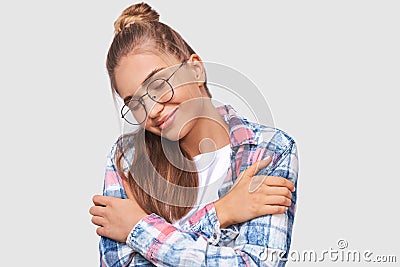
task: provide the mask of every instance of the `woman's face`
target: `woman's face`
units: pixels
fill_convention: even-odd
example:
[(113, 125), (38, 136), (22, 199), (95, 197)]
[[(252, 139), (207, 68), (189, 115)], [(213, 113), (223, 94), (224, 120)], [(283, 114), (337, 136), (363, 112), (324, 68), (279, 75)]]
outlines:
[[(168, 64), (166, 59), (152, 53), (142, 53), (138, 54), (132, 54), (122, 58), (115, 70), (115, 78), (117, 92), (126, 104), (133, 99), (141, 99), (145, 109), (143, 111), (143, 105), (136, 105), (140, 102), (134, 101), (135, 105), (130, 105), (132, 112), (138, 123), (142, 122), (140, 126), (153, 133), (175, 141), (184, 138), (194, 127), (198, 119), (202, 114), (204, 97), (208, 97), (204, 89), (200, 89), (200, 85), (204, 83), (204, 69), (197, 55), (192, 55), (185, 64), (182, 64), (174, 58), (168, 58)], [(164, 84), (163, 91), (167, 88), (164, 94), (161, 95), (157, 93), (161, 79), (167, 79), (173, 90), (173, 96), (168, 83)], [(158, 100), (158, 102), (154, 101), (151, 98)], [(167, 103), (157, 103), (167, 101)]]

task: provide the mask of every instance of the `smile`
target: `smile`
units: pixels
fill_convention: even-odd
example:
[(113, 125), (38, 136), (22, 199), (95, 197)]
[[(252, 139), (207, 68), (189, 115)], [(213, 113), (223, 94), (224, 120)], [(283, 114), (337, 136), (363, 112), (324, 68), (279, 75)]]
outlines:
[(177, 108), (173, 110), (166, 118), (158, 127), (162, 130), (163, 130), (168, 127), (172, 124), (175, 118), (176, 111), (179, 109)]

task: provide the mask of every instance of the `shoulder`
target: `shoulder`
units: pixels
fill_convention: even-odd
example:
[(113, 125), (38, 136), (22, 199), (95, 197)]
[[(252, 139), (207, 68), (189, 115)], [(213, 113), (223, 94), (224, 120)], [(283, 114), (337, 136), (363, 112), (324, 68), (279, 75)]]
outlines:
[(297, 180), (298, 172), (298, 152), (297, 145), (293, 137), (283, 130), (277, 128), (255, 123), (251, 123), (255, 129), (257, 140), (255, 148), (252, 149), (262, 154), (262, 159), (269, 155), (272, 159), (271, 166), (265, 169), (264, 173), (268, 175), (285, 177), (294, 182)]
[(296, 144), (294, 137), (288, 133), (281, 129), (274, 127), (258, 123), (245, 120), (249, 128), (253, 131), (255, 135), (255, 139), (256, 143), (260, 146), (264, 146), (270, 150), (276, 151), (279, 150), (284, 151), (295, 146)]
[(125, 190), (124, 190), (119, 168), (121, 167), (123, 172), (126, 174), (129, 172), (129, 167), (130, 157), (134, 158), (133, 157), (134, 146), (131, 144), (134, 136), (128, 135), (121, 135), (112, 143), (111, 148), (107, 156), (107, 162), (104, 182), (103, 195), (107, 196), (111, 196), (121, 198), (127, 198)]
[(132, 161), (135, 149), (134, 144), (136, 133), (132, 133), (128, 134), (125, 134), (121, 135), (112, 143), (111, 148), (107, 156), (107, 166), (114, 168), (119, 157), (122, 157), (124, 169), (127, 167), (127, 162), (131, 162)]
[(255, 145), (259, 147), (266, 146), (271, 150), (277, 151), (280, 148), (284, 150), (289, 147), (291, 147), (296, 143), (293, 137), (284, 131), (275, 127), (248, 120), (247, 118), (238, 112), (230, 105), (225, 105), (218, 108), (218, 111), (224, 119), (229, 125), (231, 133), (231, 141), (234, 145), (241, 144), (250, 144), (253, 150)]

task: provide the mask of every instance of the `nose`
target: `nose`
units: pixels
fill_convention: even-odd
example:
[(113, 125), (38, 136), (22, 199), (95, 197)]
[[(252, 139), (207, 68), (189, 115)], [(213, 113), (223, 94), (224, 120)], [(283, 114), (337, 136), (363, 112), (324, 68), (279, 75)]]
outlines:
[(164, 105), (157, 102), (153, 102), (149, 107), (148, 117), (152, 119), (157, 118), (162, 110), (163, 110), (164, 106)]

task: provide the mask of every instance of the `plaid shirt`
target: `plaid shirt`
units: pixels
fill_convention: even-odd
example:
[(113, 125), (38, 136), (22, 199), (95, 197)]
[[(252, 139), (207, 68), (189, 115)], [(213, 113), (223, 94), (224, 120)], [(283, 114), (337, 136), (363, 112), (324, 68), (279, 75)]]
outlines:
[[(286, 262), (284, 258), (288, 256), (296, 205), (296, 190), (292, 196), (292, 204), (285, 213), (258, 217), (244, 223), (232, 225), (225, 229), (221, 229), (213, 203), (209, 203), (192, 215), (184, 224), (180, 224), (178, 228), (167, 222), (161, 217), (153, 213), (140, 220), (132, 230), (127, 239), (126, 243), (120, 243), (107, 238), (101, 237), (100, 242), (100, 258), (101, 266), (248, 266), (284, 266)], [(281, 130), (247, 121), (245, 118), (239, 116), (231, 106), (226, 105), (217, 108), (220, 114), (229, 125), (230, 131), (231, 159), (231, 166), (225, 179), (218, 192), (220, 198), (228, 192), (240, 173), (246, 169), (256, 161), (270, 155), (272, 156), (272, 163), (257, 174), (284, 177), (295, 183), (297, 189), (298, 164), (297, 149), (294, 140)], [(114, 158), (116, 142), (108, 155), (103, 195), (121, 198), (127, 197), (116, 169)]]

